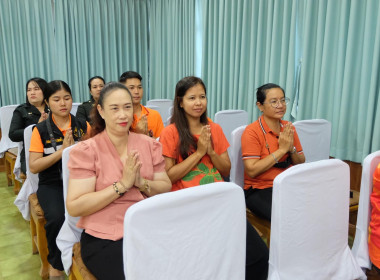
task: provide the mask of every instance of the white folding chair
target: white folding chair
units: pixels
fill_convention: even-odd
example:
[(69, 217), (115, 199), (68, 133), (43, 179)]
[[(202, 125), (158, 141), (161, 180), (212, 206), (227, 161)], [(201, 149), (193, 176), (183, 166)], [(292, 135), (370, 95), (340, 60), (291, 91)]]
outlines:
[(310, 120), (304, 120), (298, 121), (293, 124), (295, 127), (301, 143), (305, 157), (305, 162), (311, 162), (325, 159), (329, 159), (330, 153), (331, 131), (331, 124), (329, 121), (322, 119), (314, 119)]
[(269, 263), (269, 280), (302, 279), (367, 279), (351, 252), (348, 245), (348, 229), (350, 176), (348, 165), (339, 159), (331, 159), (293, 166), (280, 174), (275, 178), (273, 188), (271, 241)]
[(75, 243), (80, 242), (80, 239), (83, 229), (78, 228), (76, 225), (80, 217), (73, 217), (68, 214), (66, 207), (66, 201), (68, 188), (69, 174), (68, 164), (69, 156), (71, 149), (76, 145), (72, 145), (64, 150), (62, 156), (62, 170), (63, 188), (65, 207), (65, 220), (63, 225), (57, 237), (56, 241), (57, 245), (61, 252), (61, 257), (65, 272), (69, 276), (71, 265), (72, 265), (73, 247)]
[(37, 174), (31, 173), (29, 167), (29, 150), (32, 133), (34, 125), (29, 125), (24, 131), (25, 152), (26, 166), (26, 175), (27, 177), (21, 189), (14, 202), (14, 203), (18, 208), (25, 220), (30, 220), (30, 216), (29, 197), (32, 193), (36, 193), (38, 189), (39, 178)]
[(169, 110), (173, 105), (173, 100), (167, 99), (151, 99), (153, 100), (148, 100), (146, 104), (147, 104), (146, 107), (151, 108), (153, 108), (150, 106), (157, 106), (158, 108), (153, 110), (157, 110), (159, 112), (164, 123), (165, 126), (166, 124), (166, 122), (169, 117)]
[(362, 166), (362, 172), (360, 193), (358, 213), (357, 217), (356, 230), (354, 242), (352, 249), (352, 253), (357, 260), (360, 266), (365, 269), (371, 269), (371, 262), (369, 257), (368, 246), (368, 230), (371, 214), (371, 210), (370, 197), (372, 192), (373, 184), (373, 174), (376, 168), (380, 162), (380, 151), (377, 151), (367, 156), (363, 161)]
[(72, 103), (72, 107), (70, 113), (75, 116), (79, 105), (81, 105), (81, 103)]
[(246, 225), (244, 196), (241, 188), (234, 183), (220, 182), (157, 195), (132, 205), (126, 212), (124, 223), (124, 238), (123, 242), (124, 270), (127, 280), (137, 279), (152, 280), (162, 279), (169, 280), (211, 279), (226, 280), (243, 280), (245, 275), (245, 257)]
[(231, 151), (230, 157), (231, 163), (230, 180), (243, 188), (244, 186), (244, 164), (242, 159), (241, 144), (241, 137), (247, 125), (243, 125), (233, 130), (231, 134), (231, 147), (230, 145)]
[(0, 114), (1, 134), (2, 134), (0, 142), (0, 158), (4, 157), (4, 153), (10, 149), (18, 146), (18, 143), (16, 142), (11, 141), (8, 135), (9, 135), (9, 131), (11, 122), (13, 116), (13, 112), (18, 105), (7, 105), (9, 106), (4, 106), (0, 108)]
[(248, 114), (246, 111), (242, 110), (223, 110), (217, 112), (214, 117), (214, 122), (218, 124), (222, 127), (224, 133), (229, 143), (231, 143), (231, 134), (234, 129), (240, 126), (247, 125), (248, 125)]

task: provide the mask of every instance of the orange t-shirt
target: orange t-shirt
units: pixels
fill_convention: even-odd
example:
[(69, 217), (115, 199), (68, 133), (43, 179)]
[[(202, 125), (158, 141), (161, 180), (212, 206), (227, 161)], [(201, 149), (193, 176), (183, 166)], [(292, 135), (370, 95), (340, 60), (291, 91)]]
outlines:
[(131, 126), (132, 131), (136, 128), (137, 124), (141, 119), (144, 115), (147, 115), (148, 129), (150, 133), (152, 133), (153, 137), (156, 138), (160, 137), (161, 131), (162, 131), (164, 127), (163, 122), (161, 116), (158, 111), (148, 108), (140, 104), (141, 108), (141, 113), (139, 118), (135, 113), (134, 115), (133, 122)]
[[(38, 129), (33, 129), (29, 151), (30, 152), (44, 153), (44, 145), (43, 143), (39, 132)], [(54, 123), (62, 133), (64, 137), (66, 133), (66, 129), (64, 130), (58, 126), (56, 122), (55, 121), (54, 116), (52, 116), (52, 119)], [(56, 139), (57, 143), (57, 147), (59, 148), (63, 141), (63, 140), (62, 136), (60, 139)], [(86, 133), (88, 133), (91, 131), (91, 127), (88, 122), (86, 122), (87, 126), (87, 130)], [(71, 115), (70, 117), (70, 129), (71, 127)]]
[(375, 170), (373, 176), (373, 188), (372, 193), (370, 199), (372, 209), (371, 212), (371, 217), (369, 227), (369, 235), (368, 242), (369, 256), (372, 262), (376, 267), (380, 268), (380, 163)]
[[(199, 185), (222, 181), (224, 180), (218, 170), (214, 167), (210, 157), (206, 154), (196, 166), (183, 178), (172, 185), (172, 191), (178, 190)], [(175, 159), (177, 165), (183, 161), (183, 159), (179, 153), (179, 135), (175, 124), (170, 124), (169, 126), (165, 127), (161, 134), (160, 139), (162, 146), (164, 156)], [(220, 155), (227, 151), (229, 144), (223, 132), (221, 127), (217, 124), (210, 122), (211, 132), (214, 150), (218, 154)], [(200, 135), (194, 135), (198, 141)]]
[[(260, 159), (264, 158), (275, 151), (279, 148), (278, 139), (279, 135), (273, 132), (266, 123), (263, 117), (261, 115), (258, 120), (247, 126), (241, 137), (242, 155), (243, 160), (252, 159)], [(285, 170), (284, 168), (279, 168), (273, 167), (253, 178), (245, 173), (244, 176), (244, 189), (249, 189), (250, 187), (260, 189), (268, 188), (273, 186), (273, 181), (276, 176)], [(303, 152), (297, 132), (294, 130), (294, 143), (297, 153), (302, 154)], [(282, 120), (280, 122), (282, 132), (285, 124), (289, 122)], [(286, 160), (289, 155), (287, 152), (279, 161), (280, 162)]]

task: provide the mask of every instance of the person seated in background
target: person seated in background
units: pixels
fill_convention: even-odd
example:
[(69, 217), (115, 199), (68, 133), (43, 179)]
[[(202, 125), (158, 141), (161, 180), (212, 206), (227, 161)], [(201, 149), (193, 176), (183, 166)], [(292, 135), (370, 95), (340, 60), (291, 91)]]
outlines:
[(76, 117), (79, 118), (83, 119), (92, 124), (90, 116), (91, 111), (95, 105), (99, 97), (100, 92), (104, 86), (105, 82), (105, 81), (102, 77), (98, 76), (93, 76), (95, 77), (90, 78), (88, 82), (88, 86), (90, 91), (91, 97), (91, 99), (79, 105), (76, 113)]
[[(48, 86), (47, 82), (43, 79), (36, 77), (28, 80), (26, 84), (26, 103), (20, 105), (14, 110), (10, 126), (9, 133), (9, 137), (12, 141), (17, 142), (24, 141), (24, 129), (30, 125), (39, 123), (43, 121), (47, 118), (49, 112), (48, 108), (45, 104), (44, 99)], [(21, 171), (22, 173), (21, 177), (25, 177), (26, 172), (25, 151), (25, 143), (20, 154)]]
[[(172, 191), (177, 191), (182, 189), (215, 182), (223, 181), (222, 176), (229, 176), (231, 165), (227, 150), (229, 144), (221, 128), (218, 124), (209, 121), (207, 117), (207, 105), (206, 88), (202, 80), (196, 77), (191, 76), (181, 79), (176, 85), (174, 102), (173, 115), (171, 119), (171, 124), (164, 128), (162, 132), (159, 140), (162, 144), (165, 161), (165, 167), (172, 184)], [(263, 241), (251, 225), (247, 222), (246, 279), (266, 279), (268, 268), (268, 260), (269, 256), (268, 249)]]
[(130, 206), (150, 196), (161, 193), (170, 191), (171, 183), (165, 171), (165, 164), (160, 143), (148, 136), (131, 132), (130, 127), (133, 120), (133, 103), (131, 94), (125, 86), (119, 83), (113, 82), (105, 85), (98, 100), (97, 110), (93, 110), (93, 125), (90, 134), (91, 138), (78, 144), (70, 153), (68, 165), (70, 172), (69, 183), (66, 206), (70, 216), (81, 216), (77, 226), (84, 229), (81, 238), (81, 252), (83, 261), (86, 266), (97, 279), (124, 279), (123, 256), (122, 250), (124, 214)]
[(157, 138), (160, 136), (161, 132), (164, 127), (163, 122), (161, 116), (158, 111), (151, 109), (146, 107), (141, 104), (141, 100), (143, 96), (142, 78), (141, 75), (136, 72), (132, 71), (127, 71), (122, 74), (119, 79), (119, 82), (125, 85), (129, 90), (132, 96), (134, 116), (133, 122), (131, 126), (132, 131), (150, 136), (151, 137)]
[(47, 105), (50, 109), (50, 114), (46, 120), (37, 124), (34, 129), (31, 137), (29, 166), (32, 173), (39, 173), (39, 181), (37, 193), (37, 197), (44, 214), (46, 221), (45, 227), (49, 253), (48, 257), (48, 261), (50, 265), (49, 272), (50, 277), (63, 277), (63, 265), (61, 259), (61, 253), (56, 244), (56, 238), (63, 224), (65, 217), (62, 174), (62, 152), (65, 148), (70, 146), (79, 141), (90, 127), (86, 121), (79, 119), (70, 114), (72, 103), (72, 99), (70, 87), (63, 81), (56, 80), (49, 83), (44, 99)]
[(380, 163), (375, 170), (373, 176), (373, 188), (372, 193), (370, 198), (371, 206), (371, 215), (369, 227), (368, 247), (369, 255), (370, 259), (376, 270), (379, 275), (380, 273)]
[(257, 90), (257, 100), (256, 104), (262, 114), (256, 121), (247, 126), (241, 137), (242, 151), (242, 156), (244, 163), (244, 188), (246, 200), (246, 206), (256, 215), (269, 221), (271, 220), (272, 195), (273, 180), (276, 176), (291, 166), (305, 162), (305, 157), (296, 131), (293, 125), (289, 122), (282, 120), (286, 112), (286, 106), (289, 102), (283, 89), (278, 85), (269, 83), (261, 86)]

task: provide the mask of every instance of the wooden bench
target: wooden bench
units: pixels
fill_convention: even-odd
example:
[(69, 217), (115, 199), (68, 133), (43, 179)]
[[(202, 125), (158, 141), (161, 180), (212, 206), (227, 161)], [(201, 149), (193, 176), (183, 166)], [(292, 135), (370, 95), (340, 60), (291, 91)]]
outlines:
[(5, 163), (7, 178), (8, 186), (10, 186), (14, 185), (14, 193), (17, 195), (21, 188), (21, 183), (17, 180), (16, 180), (13, 172), (17, 157), (18, 152), (18, 148), (12, 148), (5, 152)]
[(96, 280), (96, 279), (93, 275), (87, 268), (83, 262), (81, 255), (81, 247), (79, 242), (74, 244), (73, 249), (73, 254), (71, 272), (69, 278), (71, 280)]

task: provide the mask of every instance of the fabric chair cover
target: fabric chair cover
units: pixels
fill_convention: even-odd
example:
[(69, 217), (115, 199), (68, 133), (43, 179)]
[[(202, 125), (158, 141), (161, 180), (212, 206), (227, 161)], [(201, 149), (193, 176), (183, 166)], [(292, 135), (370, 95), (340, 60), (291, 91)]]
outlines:
[[(158, 111), (160, 114), (163, 122), (165, 127), (167, 124), (167, 120), (170, 116), (170, 107), (174, 106), (173, 105), (173, 100), (167, 99), (151, 99), (153, 100), (148, 100), (147, 103), (146, 107), (151, 108)], [(157, 109), (150, 106), (155, 106), (159, 107)]]
[(347, 280), (354, 279), (366, 279), (365, 275), (352, 255), (348, 245), (348, 228), (350, 177), (348, 165), (340, 160), (334, 159), (296, 165), (286, 170), (277, 176), (274, 181), (273, 192), (270, 253), (269, 262), (269, 280), (303, 279), (343, 279)]
[(123, 243), (124, 265), (124, 271), (127, 280), (141, 279), (148, 280), (179, 280), (203, 280), (215, 279), (222, 280), (241, 280), (245, 278), (245, 263), (246, 225), (244, 196), (241, 188), (233, 183), (219, 182), (158, 195), (136, 203), (127, 210), (124, 222), (124, 239)]
[(369, 257), (368, 246), (368, 229), (371, 215), (371, 211), (370, 196), (372, 192), (373, 184), (373, 174), (377, 166), (380, 162), (380, 150), (367, 156), (364, 160), (362, 164), (362, 172), (360, 194), (359, 203), (359, 207), (357, 217), (356, 230), (354, 242), (352, 249), (352, 252), (361, 267), (367, 269), (371, 269), (371, 262)]
[(244, 164), (242, 159), (241, 144), (241, 137), (247, 125), (243, 125), (233, 130), (231, 134), (231, 147), (230, 145), (231, 151), (230, 157), (231, 163), (230, 180), (243, 188), (244, 186)]
[(331, 124), (329, 121), (322, 119), (315, 119), (311, 120), (306, 120), (298, 121), (293, 124), (295, 127), (299, 137), (305, 156), (306, 162), (311, 162), (325, 159), (329, 159), (330, 153), (331, 131)]
[(214, 117), (214, 122), (218, 124), (222, 127), (224, 133), (229, 143), (231, 143), (231, 134), (234, 129), (240, 126), (247, 125), (248, 125), (249, 121), (248, 120), (248, 114), (246, 111), (242, 110), (223, 110), (218, 112), (217, 112)]
[(81, 105), (81, 103), (72, 103), (72, 108), (70, 112), (71, 114), (75, 116), (79, 105)]
[(11, 141), (8, 135), (9, 135), (9, 131), (11, 122), (13, 116), (13, 112), (18, 105), (11, 105), (7, 106), (4, 106), (0, 108), (0, 114), (1, 134), (2, 134), (0, 142), (0, 158), (4, 158), (4, 153), (10, 149), (10, 148), (14, 148), (18, 146), (18, 143), (16, 142)]
[(24, 129), (25, 152), (26, 168), (26, 175), (27, 177), (21, 189), (14, 202), (14, 203), (18, 208), (22, 215), (25, 220), (30, 220), (30, 216), (29, 197), (32, 193), (36, 193), (38, 189), (39, 178), (37, 174), (31, 173), (29, 167), (29, 150), (32, 133), (34, 125), (31, 125)]
[(23, 141), (17, 142), (18, 144), (18, 152), (15, 164), (13, 171), (14, 175), (15, 175), (15, 179), (21, 182), (22, 182), (22, 179), (20, 178), (21, 172), (21, 160), (20, 162), (21, 157), (21, 153), (23, 146)]
[(61, 252), (61, 257), (64, 268), (67, 275), (69, 274), (72, 263), (73, 247), (75, 243), (80, 242), (80, 239), (83, 229), (78, 228), (76, 225), (80, 217), (73, 217), (68, 214), (66, 207), (66, 201), (68, 188), (69, 174), (68, 163), (70, 150), (76, 145), (72, 145), (64, 150), (62, 156), (62, 171), (63, 185), (65, 208), (65, 220), (63, 225), (57, 237), (56, 241), (57, 245)]

